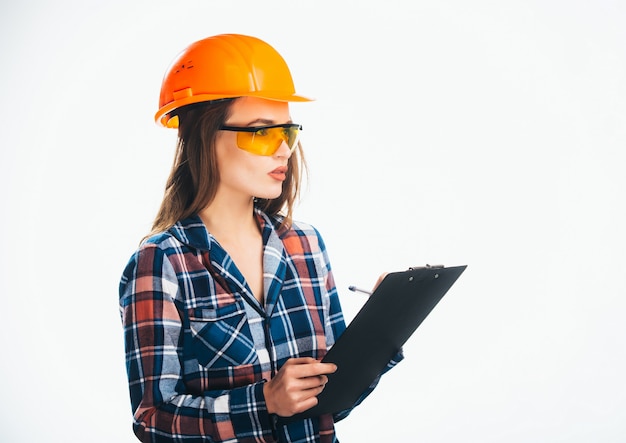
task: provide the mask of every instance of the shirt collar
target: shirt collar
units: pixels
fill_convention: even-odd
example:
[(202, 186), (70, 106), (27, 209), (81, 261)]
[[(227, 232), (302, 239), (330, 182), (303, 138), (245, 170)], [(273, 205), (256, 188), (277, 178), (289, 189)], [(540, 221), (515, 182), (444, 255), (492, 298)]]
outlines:
[[(169, 232), (179, 241), (196, 249), (204, 251), (210, 251), (213, 243), (216, 241), (206, 228), (199, 215), (193, 215), (179, 221), (169, 229)], [(255, 207), (254, 212), (263, 237), (263, 243), (267, 244), (268, 240), (274, 231), (280, 239), (282, 233), (280, 229), (276, 230), (282, 220), (278, 217), (270, 217), (262, 211)]]
[(211, 249), (211, 241), (209, 237), (210, 236), (204, 224), (198, 215), (194, 215), (179, 221), (169, 229), (169, 232), (179, 241), (196, 249), (207, 251)]

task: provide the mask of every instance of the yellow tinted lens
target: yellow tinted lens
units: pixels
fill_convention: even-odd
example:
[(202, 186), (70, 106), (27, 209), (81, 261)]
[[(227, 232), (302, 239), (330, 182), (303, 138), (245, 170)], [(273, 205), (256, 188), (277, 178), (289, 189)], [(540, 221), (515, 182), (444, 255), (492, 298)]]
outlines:
[(283, 128), (284, 134), (285, 134), (287, 138), (285, 140), (290, 150), (293, 151), (298, 143), (300, 131), (298, 127), (289, 127), (287, 128)]
[(269, 156), (274, 154), (279, 148), (282, 142), (286, 142), (290, 150), (294, 149), (297, 143), (299, 136), (299, 129), (296, 127), (276, 127), (261, 129), (255, 132), (237, 132), (237, 144), (239, 148), (257, 155)]

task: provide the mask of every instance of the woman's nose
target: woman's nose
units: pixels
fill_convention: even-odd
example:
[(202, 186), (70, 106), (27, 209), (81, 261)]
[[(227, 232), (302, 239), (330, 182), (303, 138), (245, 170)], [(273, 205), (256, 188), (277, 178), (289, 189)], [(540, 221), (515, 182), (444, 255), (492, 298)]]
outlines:
[(283, 157), (288, 159), (291, 155), (293, 151), (288, 145), (286, 141), (282, 140), (280, 145), (276, 152), (274, 154), (275, 157)]

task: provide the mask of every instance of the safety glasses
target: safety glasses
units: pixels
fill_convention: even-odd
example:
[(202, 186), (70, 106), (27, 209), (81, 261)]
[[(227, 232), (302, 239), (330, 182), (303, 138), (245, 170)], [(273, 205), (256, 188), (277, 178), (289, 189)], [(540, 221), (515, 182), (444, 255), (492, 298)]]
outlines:
[(249, 127), (239, 127), (223, 125), (220, 130), (237, 132), (237, 146), (241, 149), (254, 154), (264, 156), (271, 156), (278, 150), (283, 141), (286, 143), (292, 153), (297, 146), (302, 125), (297, 124), (281, 124), (276, 125)]

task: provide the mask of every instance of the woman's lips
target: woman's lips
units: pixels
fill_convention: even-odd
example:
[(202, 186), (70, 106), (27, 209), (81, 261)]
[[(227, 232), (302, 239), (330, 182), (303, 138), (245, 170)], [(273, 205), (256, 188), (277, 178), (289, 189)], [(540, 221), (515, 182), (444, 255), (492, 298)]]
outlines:
[(286, 179), (286, 173), (288, 169), (286, 166), (282, 166), (275, 169), (268, 174), (269, 175), (276, 180), (283, 181)]

